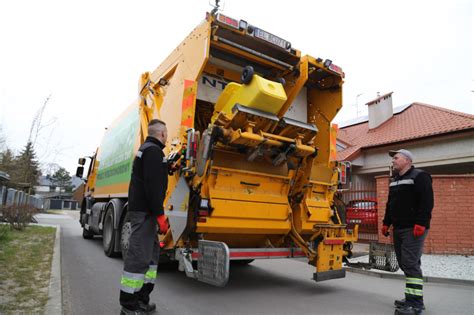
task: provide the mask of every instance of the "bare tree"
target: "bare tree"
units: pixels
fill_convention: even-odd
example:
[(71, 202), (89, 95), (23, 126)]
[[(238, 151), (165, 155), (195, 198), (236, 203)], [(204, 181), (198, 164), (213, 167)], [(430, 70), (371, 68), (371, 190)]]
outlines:
[(51, 98), (51, 93), (45, 100), (43, 104), (40, 108), (36, 113), (34, 117), (30, 127), (30, 131), (29, 135), (28, 142), (31, 142), (33, 146), (34, 147), (42, 129), (43, 129), (55, 122), (53, 121), (43, 125), (43, 121), (42, 123), (44, 112), (48, 103)]

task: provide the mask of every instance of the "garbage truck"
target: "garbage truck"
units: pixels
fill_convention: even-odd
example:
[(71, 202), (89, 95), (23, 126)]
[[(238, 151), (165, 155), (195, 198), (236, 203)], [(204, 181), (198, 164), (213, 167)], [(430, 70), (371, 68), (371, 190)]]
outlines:
[(84, 169), (88, 169), (80, 214), (80, 222), (85, 240), (101, 234), (106, 256), (126, 255), (131, 228), (128, 219), (128, 190), (134, 156), (147, 136), (147, 125), (151, 119), (160, 119), (166, 123), (169, 137), (164, 150), (169, 167), (169, 183), (164, 206), (171, 228), (165, 235), (158, 235), (161, 249), (161, 261), (175, 261), (187, 276), (217, 286), (224, 286), (228, 281), (231, 262), (247, 264), (256, 259), (280, 259), (300, 257), (314, 267), (313, 280), (320, 281), (345, 277), (344, 258), (351, 255), (352, 243), (357, 240), (357, 229), (347, 230), (342, 209), (334, 203), (338, 177), (337, 163), (331, 159), (331, 121), (341, 108), (344, 71), (329, 59), (304, 55), (287, 40), (247, 22), (212, 11), (154, 71), (142, 74), (139, 80), (138, 97), (106, 130), (99, 147), (92, 156), (79, 159), (78, 176), (83, 177)]

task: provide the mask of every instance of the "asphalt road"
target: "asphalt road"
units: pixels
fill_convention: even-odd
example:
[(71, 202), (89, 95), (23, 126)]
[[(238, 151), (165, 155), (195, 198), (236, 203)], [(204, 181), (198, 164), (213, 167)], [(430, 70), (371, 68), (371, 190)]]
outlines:
[[(317, 283), (311, 280), (313, 268), (301, 260), (287, 259), (277, 260), (258, 260), (247, 266), (232, 267), (229, 283), (225, 288), (216, 288), (189, 278), (177, 270), (159, 270), (156, 286), (151, 298), (158, 306), (159, 314), (353, 314), (394, 314), (393, 300), (403, 295), (404, 284), (402, 280), (380, 278), (348, 272), (346, 278)], [(101, 237), (85, 241), (81, 235), (82, 231), (77, 220), (78, 212), (67, 212), (67, 215), (40, 215), (38, 219), (40, 223), (61, 224), (61, 249), (63, 304), (65, 314), (119, 314), (119, 285), (123, 261), (119, 258), (108, 258), (103, 254)], [(474, 314), (474, 287), (470, 286), (432, 283), (425, 283), (425, 303), (427, 307), (425, 314)]]

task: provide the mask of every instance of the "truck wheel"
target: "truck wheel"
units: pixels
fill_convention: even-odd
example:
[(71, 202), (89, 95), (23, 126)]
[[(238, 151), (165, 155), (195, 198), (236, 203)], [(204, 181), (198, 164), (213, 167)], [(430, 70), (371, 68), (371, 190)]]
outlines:
[(128, 251), (131, 232), (131, 224), (128, 213), (127, 211), (121, 229), (121, 240), (120, 242), (122, 255), (123, 259), (125, 259)]
[(104, 253), (109, 257), (114, 257), (118, 256), (118, 251), (117, 253), (114, 249), (115, 240), (114, 221), (114, 212), (112, 208), (113, 207), (109, 207), (105, 216), (103, 230), (103, 245)]
[(246, 66), (243, 70), (241, 76), (241, 80), (243, 84), (249, 84), (251, 81), (253, 77), (254, 73), (254, 68), (251, 66)]
[(94, 233), (90, 231), (85, 229), (85, 226), (83, 229), (82, 237), (85, 239), (92, 239), (94, 235)]

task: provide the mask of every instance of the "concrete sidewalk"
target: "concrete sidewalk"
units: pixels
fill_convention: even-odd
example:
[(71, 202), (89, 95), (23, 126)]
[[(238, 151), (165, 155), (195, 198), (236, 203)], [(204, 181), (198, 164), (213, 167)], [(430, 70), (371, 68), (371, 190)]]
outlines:
[[(441, 255), (423, 254), (421, 260), (423, 273), (425, 282), (431, 282), (457, 284), (474, 286), (474, 256), (454, 255)], [(346, 267), (348, 271), (384, 278), (395, 278), (404, 279), (405, 277), (402, 271), (390, 272), (374, 269), (367, 270), (351, 267)], [(357, 243), (353, 247), (354, 258), (350, 259), (350, 262), (369, 262), (369, 244)]]

